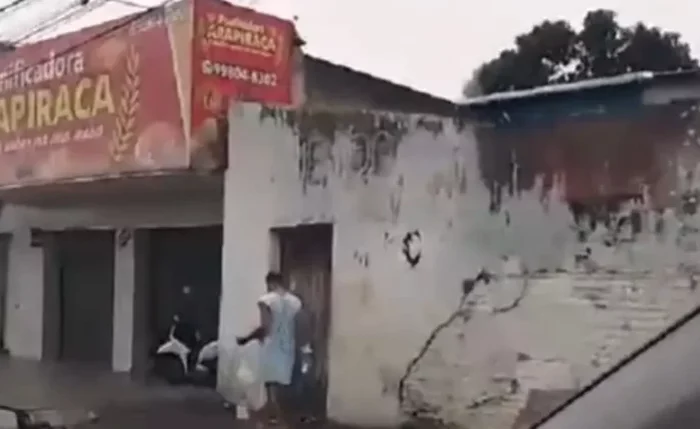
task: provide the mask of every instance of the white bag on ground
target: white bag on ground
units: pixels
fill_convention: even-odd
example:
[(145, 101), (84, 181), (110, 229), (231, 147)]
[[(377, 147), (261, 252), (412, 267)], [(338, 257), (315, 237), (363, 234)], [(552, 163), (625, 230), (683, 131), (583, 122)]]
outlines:
[(219, 348), (219, 358), (221, 363), (219, 377), (219, 391), (226, 401), (240, 406), (244, 406), (253, 411), (261, 409), (267, 401), (264, 385), (259, 377), (258, 364), (259, 345), (253, 341), (244, 346), (238, 346), (233, 339), (233, 345), (229, 344)]

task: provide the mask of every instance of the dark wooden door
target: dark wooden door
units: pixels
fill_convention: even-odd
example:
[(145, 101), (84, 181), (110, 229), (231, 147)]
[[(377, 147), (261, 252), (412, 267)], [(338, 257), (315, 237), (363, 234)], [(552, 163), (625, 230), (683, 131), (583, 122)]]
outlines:
[(59, 356), (61, 360), (82, 362), (103, 365), (111, 368), (112, 356), (114, 288), (114, 235), (112, 231), (72, 231), (58, 233), (57, 260), (59, 296), (60, 344)]
[(301, 408), (320, 417), (325, 416), (328, 378), (328, 342), (330, 330), (331, 306), (332, 230), (332, 225), (310, 225), (280, 230), (281, 269), (284, 276), (303, 303), (303, 316), (308, 324), (316, 364), (314, 374), (314, 389), (302, 398), (305, 404), (299, 404)]

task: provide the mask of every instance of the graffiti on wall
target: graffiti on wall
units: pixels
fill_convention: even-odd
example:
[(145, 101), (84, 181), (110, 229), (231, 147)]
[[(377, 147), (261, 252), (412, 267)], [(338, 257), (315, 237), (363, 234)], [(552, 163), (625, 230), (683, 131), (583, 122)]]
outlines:
[(410, 268), (415, 268), (420, 262), (422, 255), (422, 237), (420, 231), (416, 230), (413, 230), (406, 233), (403, 237), (401, 251), (404, 258)]
[(299, 146), (298, 167), (300, 179), (305, 193), (308, 187), (318, 186), (326, 188), (329, 178), (335, 167), (335, 161), (331, 141), (318, 132), (313, 130), (305, 135), (299, 135)]
[[(366, 184), (373, 177), (385, 177), (390, 174), (395, 163), (400, 142), (409, 131), (410, 126), (405, 115), (357, 111), (318, 111), (308, 110), (294, 111), (270, 108), (261, 108), (260, 121), (270, 119), (283, 122), (293, 130), (298, 140), (298, 169), (304, 192), (313, 187), (327, 187), (331, 176), (344, 177), (358, 177)], [(336, 143), (341, 140), (345, 140), (350, 143), (349, 148), (339, 148)], [(419, 125), (424, 128), (433, 123), (422, 121)]]
[[(330, 174), (349, 175), (362, 178), (366, 183), (371, 176), (386, 176), (391, 170), (396, 158), (398, 145), (404, 133), (404, 124), (388, 115), (369, 113), (358, 113), (348, 114), (303, 112), (298, 119), (297, 130), (299, 141), (299, 173), (304, 189), (313, 186), (327, 187)], [(335, 143), (340, 137), (350, 141), (350, 152), (348, 156), (342, 157), (336, 156)]]

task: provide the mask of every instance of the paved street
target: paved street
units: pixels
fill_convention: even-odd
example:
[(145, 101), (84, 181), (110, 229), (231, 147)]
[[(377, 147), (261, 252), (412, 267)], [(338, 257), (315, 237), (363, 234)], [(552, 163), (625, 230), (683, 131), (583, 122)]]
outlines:
[(166, 399), (154, 400), (137, 403), (112, 405), (101, 410), (99, 420), (95, 423), (79, 425), (80, 428), (111, 429), (122, 429), (126, 428), (141, 429), (165, 428), (172, 429), (215, 429), (224, 428), (231, 429), (234, 425), (234, 420), (232, 414), (223, 408), (219, 402), (189, 398), (190, 399)]
[(160, 427), (173, 429), (186, 428), (204, 428), (208, 429), (231, 428), (234, 423), (232, 413), (224, 408), (220, 397), (211, 390), (188, 387), (175, 387), (160, 385), (150, 386), (135, 382), (125, 375), (115, 374), (103, 369), (93, 369), (62, 364), (52, 364), (0, 357), (0, 404), (23, 408), (45, 408), (56, 411), (69, 422), (85, 421), (93, 411), (98, 417), (97, 423), (80, 425), (97, 429), (116, 428), (150, 429)]
[[(147, 385), (133, 381), (128, 375), (114, 373), (104, 369), (90, 368), (83, 365), (73, 365), (30, 361), (0, 356), (0, 404), (22, 408), (43, 408), (57, 411), (71, 427), (82, 429), (231, 429), (235, 426), (245, 429), (245, 424), (234, 419), (233, 412), (225, 408), (219, 395), (212, 390), (192, 387), (173, 387), (160, 384)], [(343, 426), (326, 422), (322, 423), (301, 423), (297, 429), (351, 429)], [(89, 421), (90, 412), (99, 416), (95, 422)]]

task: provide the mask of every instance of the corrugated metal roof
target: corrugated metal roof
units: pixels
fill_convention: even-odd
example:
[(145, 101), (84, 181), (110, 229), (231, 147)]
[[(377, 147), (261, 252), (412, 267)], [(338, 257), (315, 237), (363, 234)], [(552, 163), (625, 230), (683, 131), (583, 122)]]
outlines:
[(569, 83), (546, 85), (530, 89), (495, 93), (483, 96), (470, 98), (459, 103), (462, 106), (475, 107), (509, 101), (543, 97), (548, 95), (572, 93), (609, 87), (616, 87), (633, 84), (648, 83), (662, 80), (666, 81), (679, 80), (691, 78), (700, 78), (700, 70), (680, 70), (682, 71), (660, 72), (641, 71), (609, 77), (588, 79), (581, 81)]
[(653, 72), (636, 72), (610, 77), (589, 79), (577, 82), (547, 85), (524, 90), (519, 90), (495, 93), (468, 99), (459, 104), (467, 106), (473, 106), (489, 104), (497, 102), (519, 99), (530, 98), (534, 98), (547, 95), (574, 92), (598, 88), (623, 85), (648, 81), (653, 80), (655, 75)]

